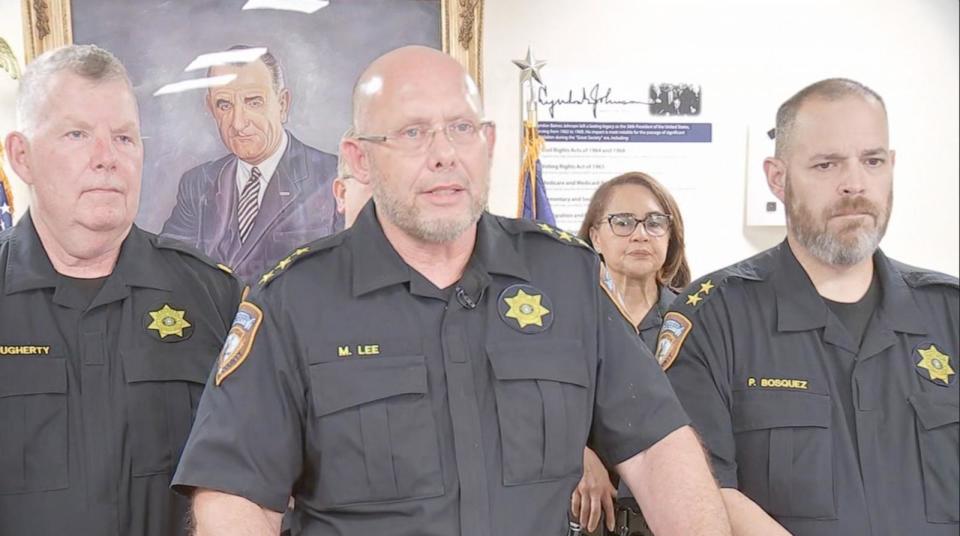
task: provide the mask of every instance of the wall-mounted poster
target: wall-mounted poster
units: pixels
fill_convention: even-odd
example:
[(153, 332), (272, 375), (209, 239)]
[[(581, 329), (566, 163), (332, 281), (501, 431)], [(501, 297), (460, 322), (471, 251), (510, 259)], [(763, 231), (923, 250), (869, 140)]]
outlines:
[(628, 171), (643, 171), (653, 176), (673, 192), (696, 188), (697, 181), (709, 176), (707, 171), (714, 128), (709, 118), (709, 97), (699, 83), (687, 80), (653, 81), (638, 86), (635, 80), (625, 81), (616, 73), (597, 73), (590, 81), (555, 73), (548, 75), (536, 95), (539, 120), (539, 132), (546, 143), (541, 158), (544, 183), (558, 227), (574, 233), (578, 230), (593, 192), (603, 182)]
[[(252, 282), (298, 246), (343, 228), (330, 185), (337, 174), (337, 146), (351, 119), (351, 87), (363, 68), (376, 57), (401, 45), (418, 44), (478, 57), (478, 37), (462, 30), (475, 27), (479, 4), (438, 0), (244, 0), (92, 1), (71, 3), (60, 0), (52, 3), (69, 22), (63, 42), (94, 43), (114, 52), (128, 69), (140, 106), (145, 155), (141, 201), (137, 222), (143, 229), (182, 240), (230, 267), (245, 281)], [(33, 38), (42, 30), (37, 3), (30, 3)], [(459, 11), (452, 19), (448, 2)]]

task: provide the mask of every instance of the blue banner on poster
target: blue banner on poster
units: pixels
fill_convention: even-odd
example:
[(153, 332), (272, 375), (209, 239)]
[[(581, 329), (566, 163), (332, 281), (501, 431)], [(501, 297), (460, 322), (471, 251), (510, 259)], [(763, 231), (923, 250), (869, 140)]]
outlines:
[(539, 122), (539, 132), (543, 139), (549, 142), (585, 142), (618, 143), (712, 143), (712, 123), (639, 123), (617, 122), (613, 123), (595, 122)]

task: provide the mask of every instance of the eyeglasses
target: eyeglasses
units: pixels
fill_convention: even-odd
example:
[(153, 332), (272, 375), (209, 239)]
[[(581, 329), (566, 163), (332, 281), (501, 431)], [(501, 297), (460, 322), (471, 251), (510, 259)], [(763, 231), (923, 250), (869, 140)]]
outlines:
[(354, 137), (358, 140), (379, 143), (391, 142), (399, 150), (410, 153), (417, 153), (426, 150), (431, 144), (437, 132), (441, 130), (452, 145), (462, 147), (471, 145), (479, 139), (483, 128), (493, 125), (493, 121), (482, 121), (478, 122), (462, 119), (458, 119), (444, 124), (439, 128), (430, 128), (430, 124), (420, 124), (410, 125), (386, 135), (367, 135), (361, 134)]
[(659, 237), (664, 235), (669, 231), (672, 219), (672, 215), (652, 212), (642, 219), (637, 218), (634, 214), (629, 213), (609, 214), (604, 220), (609, 224), (610, 228), (614, 235), (622, 237), (627, 237), (633, 234), (638, 225), (642, 224), (644, 229), (649, 236), (654, 237)]

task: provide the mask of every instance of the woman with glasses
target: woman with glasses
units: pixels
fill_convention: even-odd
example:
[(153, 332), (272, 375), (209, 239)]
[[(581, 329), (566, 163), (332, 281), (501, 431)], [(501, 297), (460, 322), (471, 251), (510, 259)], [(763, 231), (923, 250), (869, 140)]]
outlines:
[[(580, 238), (590, 243), (602, 257), (622, 298), (628, 314), (635, 324), (644, 343), (653, 353), (663, 316), (679, 290), (690, 284), (690, 271), (685, 257), (683, 221), (676, 202), (668, 191), (652, 177), (642, 172), (630, 172), (611, 179), (600, 186), (592, 197), (579, 233)], [(608, 473), (595, 453), (588, 448), (584, 451), (584, 476), (572, 496), (572, 510), (583, 526), (592, 532), (599, 525), (600, 511), (604, 512), (607, 528), (612, 532), (625, 524), (629, 530), (614, 534), (643, 535), (650, 534), (625, 486), (621, 486), (616, 516), (613, 503), (614, 489)]]

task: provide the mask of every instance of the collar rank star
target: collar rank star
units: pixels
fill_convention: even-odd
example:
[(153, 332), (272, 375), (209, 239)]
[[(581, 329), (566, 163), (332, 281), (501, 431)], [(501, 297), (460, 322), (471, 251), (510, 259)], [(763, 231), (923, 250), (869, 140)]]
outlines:
[(700, 284), (700, 288), (694, 293), (687, 296), (686, 304), (694, 306), (698, 305), (703, 300), (703, 296), (708, 295), (715, 286), (712, 282), (712, 280), (708, 280)]
[[(147, 319), (149, 323), (146, 327), (148, 331), (156, 332), (160, 339), (166, 342), (176, 342), (188, 338), (193, 331), (187, 329), (193, 326), (185, 317), (185, 311), (176, 309), (165, 303), (162, 307), (157, 310), (148, 312)], [(167, 337), (174, 337), (168, 340)]]
[[(956, 373), (951, 365), (951, 358), (939, 350), (936, 345), (928, 343), (929, 344), (922, 344), (915, 349), (915, 371), (923, 378), (937, 385), (946, 386), (951, 385), (956, 380)], [(919, 356), (919, 361), (916, 361), (916, 356)]]
[(506, 288), (500, 295), (498, 302), (498, 309), (501, 319), (510, 327), (520, 332), (529, 334), (542, 332), (548, 329), (552, 324), (553, 319), (552, 306), (548, 297), (541, 291), (529, 285), (517, 284)]

